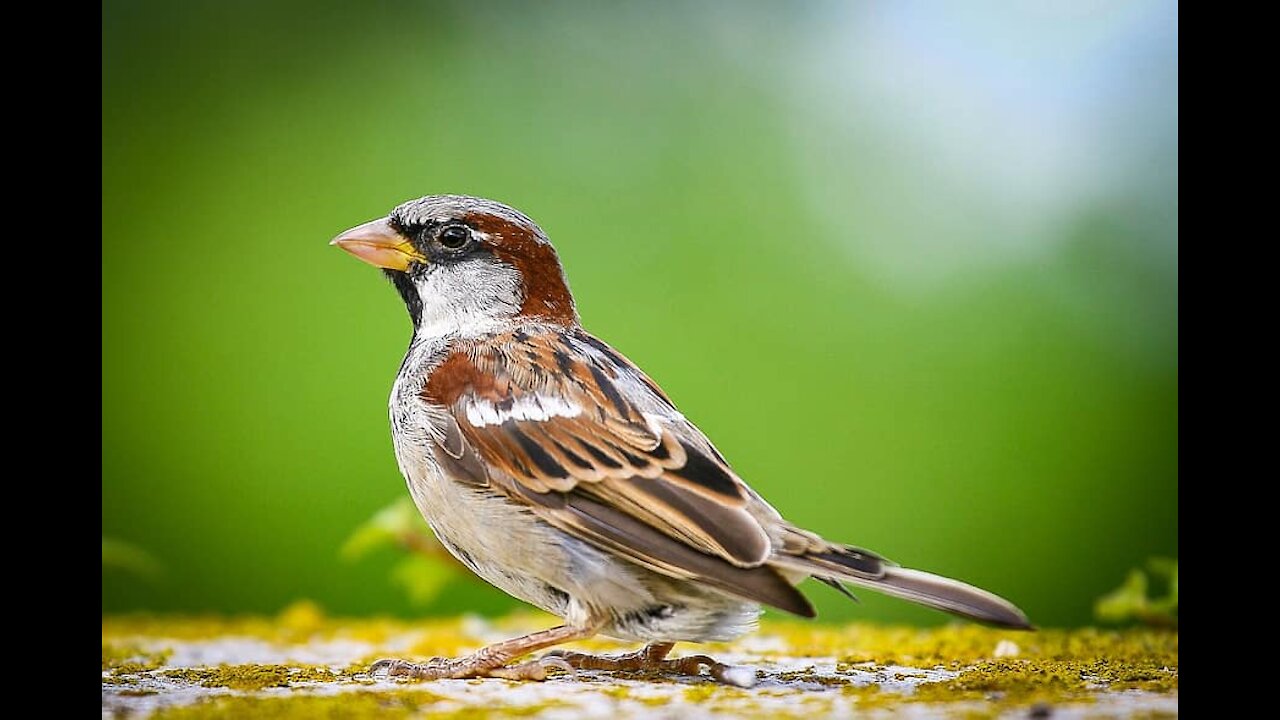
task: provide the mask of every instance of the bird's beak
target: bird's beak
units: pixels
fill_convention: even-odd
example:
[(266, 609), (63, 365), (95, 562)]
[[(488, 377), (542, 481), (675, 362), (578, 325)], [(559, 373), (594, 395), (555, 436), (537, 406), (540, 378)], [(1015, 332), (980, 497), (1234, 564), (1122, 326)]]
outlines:
[(384, 217), (347, 230), (331, 241), (330, 245), (335, 245), (367, 263), (378, 267), (403, 271), (407, 270), (411, 262), (425, 262), (426, 258), (422, 256), (409, 240), (394, 229), (388, 219)]

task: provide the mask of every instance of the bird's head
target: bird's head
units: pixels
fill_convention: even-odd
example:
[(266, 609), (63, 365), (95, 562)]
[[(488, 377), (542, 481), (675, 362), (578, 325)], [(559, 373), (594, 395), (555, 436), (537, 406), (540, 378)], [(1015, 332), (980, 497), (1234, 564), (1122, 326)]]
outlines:
[(389, 215), (349, 229), (330, 242), (360, 259), (383, 269), (406, 304), (417, 332), (439, 335), (480, 330), (520, 318), (569, 326), (578, 325), (578, 315), (556, 253), (543, 231), (529, 217), (503, 204), (469, 196), (440, 195), (421, 198), (400, 204)]

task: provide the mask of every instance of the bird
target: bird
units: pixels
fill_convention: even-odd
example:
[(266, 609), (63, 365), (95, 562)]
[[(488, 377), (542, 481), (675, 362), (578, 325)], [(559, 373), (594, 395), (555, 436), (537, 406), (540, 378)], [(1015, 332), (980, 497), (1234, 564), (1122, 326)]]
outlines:
[[(520, 211), (496, 201), (463, 195), (432, 195), (401, 203), (388, 214), (340, 233), (330, 243), (383, 271), (407, 308), (414, 332), (389, 394), (389, 414), (395, 457), (416, 507), (448, 552), (481, 578), (512, 596), (562, 619), (558, 626), (484, 647), (468, 656), (417, 661), (389, 658), (373, 663), (370, 672), (421, 679), (496, 677), (514, 680), (544, 680), (550, 669), (637, 670), (707, 676), (726, 684), (750, 687), (756, 673), (700, 655), (670, 658), (675, 642), (730, 641), (755, 629), (764, 605), (810, 619), (817, 611), (796, 584), (809, 577), (849, 594), (846, 582), (998, 627), (1032, 629), (1026, 615), (1009, 601), (970, 584), (898, 565), (871, 551), (831, 540), (791, 523), (740, 477), (708, 438), (636, 364), (584, 328), (556, 251), (542, 228)], [(598, 635), (646, 644), (639, 651), (610, 657), (554, 649), (531, 661), (525, 656)]]

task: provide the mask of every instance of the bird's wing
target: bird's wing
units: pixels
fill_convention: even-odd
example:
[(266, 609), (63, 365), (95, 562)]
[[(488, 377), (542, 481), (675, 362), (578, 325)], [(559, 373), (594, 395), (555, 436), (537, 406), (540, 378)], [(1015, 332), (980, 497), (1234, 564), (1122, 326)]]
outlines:
[(733, 593), (804, 615), (814, 613), (808, 602), (767, 563), (773, 553), (770, 536), (749, 507), (757, 499), (695, 428), (682, 418), (659, 388), (625, 358), (583, 330), (516, 330), (473, 341), (460, 341), (433, 373), (422, 393), (425, 401), (448, 412), (437, 413), (437, 441), (454, 476), (498, 488), (566, 532), (669, 576), (702, 580)]

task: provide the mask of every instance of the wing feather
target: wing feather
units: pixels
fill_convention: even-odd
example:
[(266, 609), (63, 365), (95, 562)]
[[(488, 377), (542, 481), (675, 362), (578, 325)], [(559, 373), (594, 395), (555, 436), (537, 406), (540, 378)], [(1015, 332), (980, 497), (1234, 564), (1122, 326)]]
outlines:
[(957, 581), (899, 567), (870, 551), (831, 542), (788, 523), (736, 476), (708, 440), (673, 407), (659, 388), (623, 356), (583, 331), (549, 328), (535, 333), (527, 329), (459, 342), (432, 373), (423, 392), (440, 462), (459, 480), (500, 491), (566, 533), (660, 574), (697, 581), (720, 590), (811, 618), (815, 610), (791, 582), (808, 574), (847, 593), (841, 582), (851, 582), (960, 615), (1012, 627), (1029, 627), (1024, 614), (1005, 600)]
[(702, 437), (672, 409), (666, 397), (653, 392), (653, 383), (620, 355), (584, 333), (523, 331), (471, 341), (457, 348), (433, 373), (423, 395), (430, 404), (447, 408), (451, 423), (436, 440), (451, 458), (464, 457), (463, 444), (490, 467), (489, 482), (524, 500), (564, 494), (567, 501), (554, 512), (555, 502), (530, 502), (551, 522), (613, 549), (620, 539), (605, 540), (601, 525), (614, 525), (625, 515), (628, 537), (642, 530), (664, 536), (640, 547), (670, 547), (671, 541), (707, 558), (690, 567), (687, 552), (644, 561), (668, 574), (701, 573), (714, 566), (745, 568), (762, 567), (773, 551), (768, 533), (747, 509), (749, 493)]

